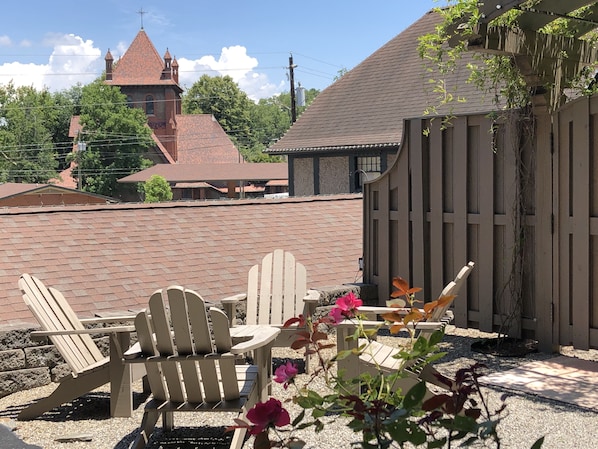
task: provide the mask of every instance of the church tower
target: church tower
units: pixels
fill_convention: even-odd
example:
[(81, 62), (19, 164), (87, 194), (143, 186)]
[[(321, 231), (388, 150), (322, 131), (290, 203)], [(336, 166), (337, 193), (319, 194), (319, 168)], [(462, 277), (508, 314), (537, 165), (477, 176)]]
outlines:
[[(177, 124), (176, 115), (181, 113), (181, 95), (183, 90), (178, 83), (178, 64), (167, 49), (163, 57), (161, 57), (145, 32), (142, 28), (122, 57), (114, 65), (112, 55), (109, 50), (105, 56), (106, 68), (106, 84), (120, 87), (122, 93), (126, 95), (128, 104), (132, 107), (138, 107), (143, 109), (147, 116), (149, 125), (174, 162), (178, 161), (177, 138)], [(162, 159), (154, 162), (167, 162)]]

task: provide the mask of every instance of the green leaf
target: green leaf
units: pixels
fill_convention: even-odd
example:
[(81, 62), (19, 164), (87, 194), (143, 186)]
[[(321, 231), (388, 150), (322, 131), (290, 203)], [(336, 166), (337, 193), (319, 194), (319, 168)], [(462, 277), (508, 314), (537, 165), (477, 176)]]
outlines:
[(422, 381), (417, 383), (408, 391), (403, 400), (403, 407), (410, 410), (422, 402), (424, 398), (427, 391), (426, 384)]
[(301, 410), (301, 411), (297, 417), (293, 420), (292, 425), (294, 427), (295, 427), (304, 419), (305, 415), (305, 410)]
[(531, 447), (531, 449), (540, 449), (543, 445), (545, 437), (543, 436), (537, 440), (536, 441)]

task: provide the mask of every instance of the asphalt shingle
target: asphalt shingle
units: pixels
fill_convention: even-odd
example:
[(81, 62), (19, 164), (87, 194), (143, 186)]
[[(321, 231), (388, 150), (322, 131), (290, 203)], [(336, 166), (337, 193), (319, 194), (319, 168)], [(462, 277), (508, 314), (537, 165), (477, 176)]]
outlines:
[(22, 300), (17, 284), (20, 273), (27, 272), (61, 291), (79, 316), (88, 317), (109, 311), (137, 310), (144, 307), (152, 291), (176, 283), (198, 291), (205, 299), (215, 301), (223, 297), (245, 291), (247, 270), (270, 251), (280, 247), (290, 251), (307, 267), (309, 288), (318, 288), (356, 281), (358, 261), (362, 254), (362, 198), (359, 194), (330, 196), (202, 202), (175, 202), (155, 204), (129, 204), (0, 209), (0, 313), (3, 325), (37, 324)]

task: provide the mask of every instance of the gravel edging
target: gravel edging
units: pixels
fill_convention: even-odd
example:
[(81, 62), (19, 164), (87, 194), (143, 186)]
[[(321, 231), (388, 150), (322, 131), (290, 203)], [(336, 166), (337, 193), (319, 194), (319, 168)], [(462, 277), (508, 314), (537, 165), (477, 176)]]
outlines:
[[(41, 446), (45, 449), (126, 449), (134, 438), (143, 415), (143, 403), (148, 395), (135, 393), (135, 409), (132, 418), (109, 418), (109, 388), (103, 387), (84, 397), (32, 421), (15, 422), (16, 416), (25, 404), (49, 394), (55, 388), (53, 384), (15, 393), (0, 399), (0, 422), (14, 424), (14, 432), (27, 443)], [(594, 449), (598, 440), (598, 426), (595, 425), (598, 413), (524, 394), (491, 388), (483, 388), (493, 409), (500, 405), (500, 398), (506, 393), (507, 412), (498, 429), (503, 448), (529, 448), (540, 436), (545, 435), (544, 449), (562, 448), (575, 445), (576, 449)], [(223, 435), (224, 426), (231, 424), (235, 414), (211, 413), (180, 413), (175, 416), (175, 424), (178, 428), (167, 436), (157, 432), (157, 439), (150, 442), (147, 449), (228, 448), (230, 435)], [(490, 372), (503, 371), (536, 360), (546, 360), (556, 355), (547, 353), (533, 353), (523, 357), (497, 357), (471, 352), (470, 345), (476, 339), (495, 336), (477, 330), (456, 328), (449, 325), (440, 348), (448, 353), (435, 365), (442, 374), (451, 375), (459, 369), (477, 362), (485, 364)], [(308, 443), (305, 448), (331, 449), (348, 448), (360, 438), (339, 421), (326, 425), (323, 432), (317, 434), (310, 429), (296, 433)], [(598, 350), (578, 351), (565, 347), (561, 354), (598, 361)], [(282, 401), (292, 395), (292, 388), (285, 390), (278, 384), (273, 384), (273, 395)], [(57, 442), (58, 438), (78, 435), (92, 435), (92, 441)], [(296, 352), (277, 348), (274, 353), (275, 357), (299, 358)], [(392, 345), (399, 344), (402, 338), (382, 335), (379, 340)], [(324, 388), (324, 383), (319, 379), (309, 387), (317, 389)], [(299, 386), (308, 379), (303, 373), (297, 380)], [(245, 443), (244, 448), (252, 448), (252, 438)], [(288, 406), (293, 418), (298, 410)], [(134, 391), (141, 391), (141, 384), (137, 383)]]

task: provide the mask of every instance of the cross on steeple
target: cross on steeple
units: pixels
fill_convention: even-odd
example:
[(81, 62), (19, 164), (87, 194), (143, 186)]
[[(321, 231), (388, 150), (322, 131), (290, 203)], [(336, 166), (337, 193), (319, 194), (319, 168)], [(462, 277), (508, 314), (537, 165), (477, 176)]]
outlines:
[(140, 13), (141, 26), (142, 31), (144, 29), (143, 22), (143, 15), (147, 13), (146, 11), (145, 11), (141, 8), (138, 12), (139, 15)]

